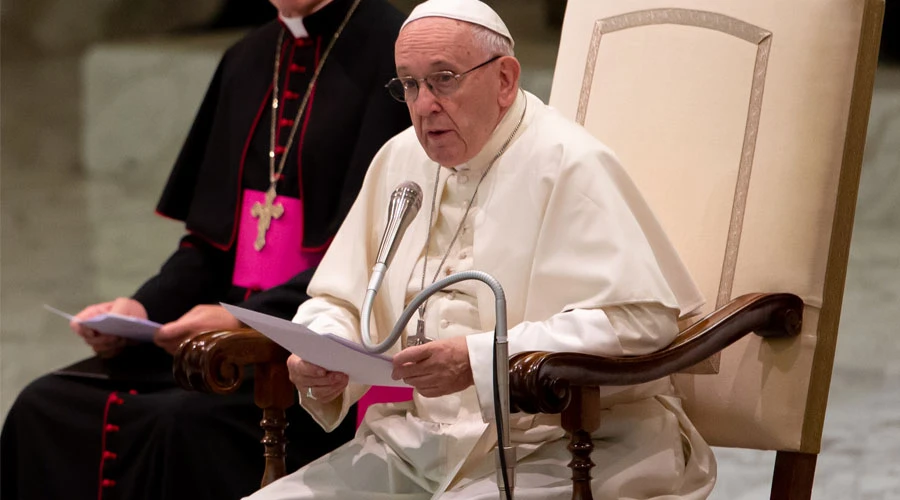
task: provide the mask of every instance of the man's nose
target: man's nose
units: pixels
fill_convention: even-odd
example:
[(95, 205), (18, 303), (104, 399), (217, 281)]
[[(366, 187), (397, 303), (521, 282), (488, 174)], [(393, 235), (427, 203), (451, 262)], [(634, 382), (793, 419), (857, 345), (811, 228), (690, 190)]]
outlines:
[(441, 107), (436, 96), (427, 84), (423, 84), (419, 86), (417, 97), (413, 104), (415, 112), (421, 116), (425, 116), (441, 110)]

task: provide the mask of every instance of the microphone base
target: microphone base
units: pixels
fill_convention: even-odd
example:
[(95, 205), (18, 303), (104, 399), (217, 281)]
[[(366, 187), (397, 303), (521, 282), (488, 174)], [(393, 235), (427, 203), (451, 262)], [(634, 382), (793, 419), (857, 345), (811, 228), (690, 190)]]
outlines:
[[(497, 482), (500, 495), (500, 500), (505, 500), (514, 498), (515, 482), (516, 454), (515, 448), (511, 446), (505, 447), (498, 446), (496, 456), (495, 454), (497, 469)], [(507, 491), (504, 485), (502, 465), (500, 459), (500, 453), (503, 453), (507, 465), (506, 470), (509, 487), (509, 495), (507, 498)]]

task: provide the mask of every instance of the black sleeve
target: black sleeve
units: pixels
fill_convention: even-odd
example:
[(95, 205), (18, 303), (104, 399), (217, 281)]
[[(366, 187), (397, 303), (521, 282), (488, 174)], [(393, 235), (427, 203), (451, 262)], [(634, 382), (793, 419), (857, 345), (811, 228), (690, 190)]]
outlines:
[(307, 294), (307, 287), (316, 269), (310, 268), (300, 273), (281, 285), (269, 289), (258, 293), (252, 296), (239, 305), (242, 307), (285, 319), (291, 320), (296, 312), (299, 305), (310, 297)]
[(133, 297), (145, 307), (149, 319), (162, 323), (174, 321), (198, 304), (216, 303), (225, 297), (229, 289), (233, 270), (230, 265), (233, 261), (228, 252), (217, 249), (196, 235), (189, 234), (182, 238), (178, 250), (164, 263), (159, 272), (140, 287)]

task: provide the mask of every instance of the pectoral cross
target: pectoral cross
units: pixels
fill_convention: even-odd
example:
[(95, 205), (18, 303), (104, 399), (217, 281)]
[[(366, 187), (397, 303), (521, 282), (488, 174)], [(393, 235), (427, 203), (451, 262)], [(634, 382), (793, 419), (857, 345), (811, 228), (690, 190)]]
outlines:
[(266, 234), (271, 224), (272, 219), (278, 219), (283, 215), (284, 211), (283, 205), (274, 203), (276, 195), (274, 184), (266, 191), (264, 204), (257, 202), (251, 207), (251, 216), (258, 219), (258, 232), (257, 237), (254, 243), (254, 247), (257, 251), (261, 251), (265, 245), (266, 241)]
[(417, 321), (417, 326), (415, 335), (413, 337), (407, 338), (406, 345), (404, 348), (414, 346), (423, 345), (433, 340), (425, 336), (425, 326), (423, 318), (420, 317)]

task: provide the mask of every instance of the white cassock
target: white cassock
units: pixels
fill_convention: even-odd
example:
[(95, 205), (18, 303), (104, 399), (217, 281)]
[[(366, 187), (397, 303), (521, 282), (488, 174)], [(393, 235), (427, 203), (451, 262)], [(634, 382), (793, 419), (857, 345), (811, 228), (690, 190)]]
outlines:
[[(426, 281), (429, 285), (485, 168), (522, 119), (513, 141), (485, 177), (458, 238), (438, 276), (471, 269), (485, 271), (499, 280), (507, 297), (510, 354), (529, 350), (570, 351), (616, 356), (653, 352), (669, 344), (677, 333), (676, 318), (697, 308), (703, 300), (669, 242), (614, 155), (586, 131), (523, 91), (481, 152), (467, 164), (440, 170)], [(371, 406), (354, 440), (328, 455), (252, 495), (253, 500), (298, 499), (497, 499), (491, 368), (495, 300), (487, 285), (465, 281), (432, 297), (426, 312), (426, 334), (434, 339), (466, 335), (475, 384), (460, 393), (429, 399), (416, 393), (412, 402)], [(374, 159), (358, 199), (323, 260), (308, 290), (313, 298), (301, 305), (293, 321), (360, 341), (359, 312), (384, 227), (391, 191), (403, 181), (415, 181), (424, 191), (422, 207), (399, 247), (375, 303), (371, 329), (381, 340), (389, 333), (406, 304), (419, 290), (437, 164), (427, 158), (411, 127), (388, 142)], [(685, 416), (668, 378), (636, 386), (601, 389), (602, 421), (594, 436), (594, 499), (706, 498), (715, 480), (714, 455)], [(518, 414), (511, 415), (511, 440), (517, 449), (516, 494), (517, 499), (569, 499), (571, 495), (568, 443), (558, 416)], [(334, 428), (369, 387), (352, 382), (340, 398), (328, 404), (301, 398), (304, 406), (326, 430)], [(405, 333), (415, 332), (413, 320)]]

